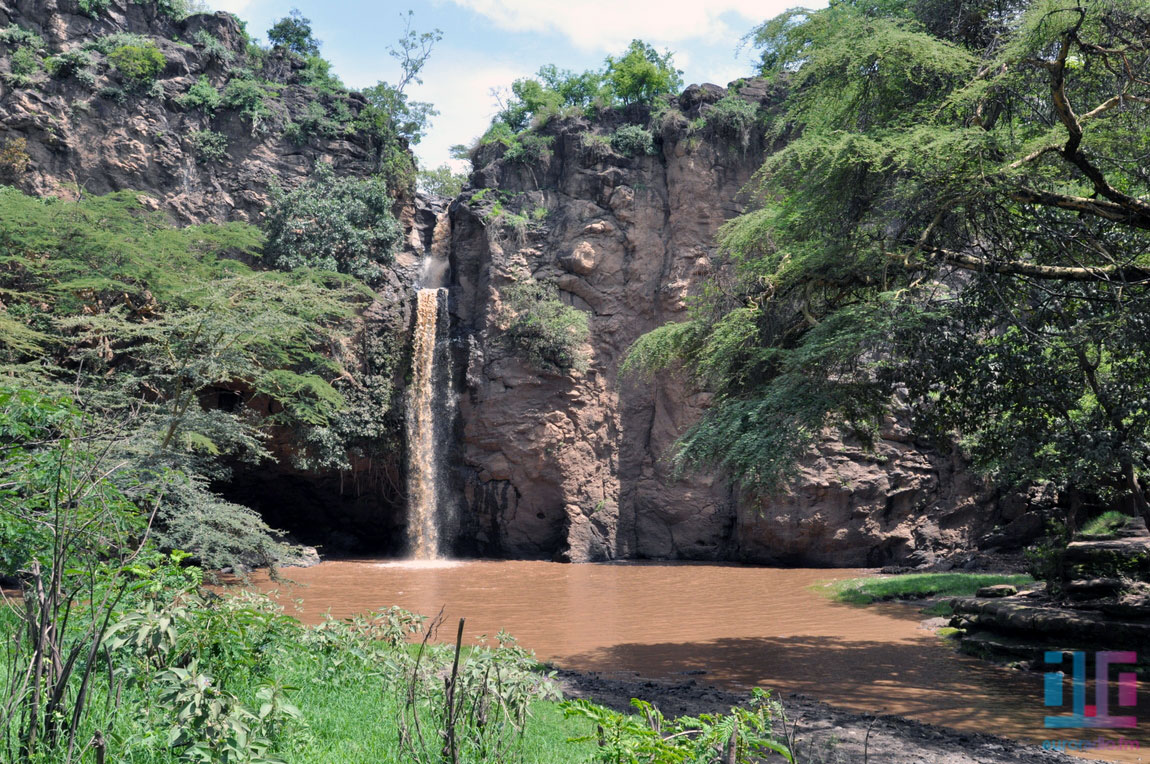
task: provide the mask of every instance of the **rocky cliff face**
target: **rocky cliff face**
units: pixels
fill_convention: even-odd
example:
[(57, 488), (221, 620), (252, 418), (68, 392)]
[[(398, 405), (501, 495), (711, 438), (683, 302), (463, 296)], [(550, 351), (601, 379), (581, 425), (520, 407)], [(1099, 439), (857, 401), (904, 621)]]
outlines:
[[(161, 14), (156, 3), (113, 0), (96, 19), (82, 13), (76, 0), (0, 0), (0, 29), (14, 25), (40, 36), (44, 46), (37, 51), (40, 67), (24, 78), (13, 78), (14, 44), (0, 44), (0, 145), (18, 137), (25, 139), (30, 164), (10, 181), (32, 193), (71, 198), (80, 193), (100, 194), (125, 189), (147, 191), (181, 223), (258, 219), (269, 202), (269, 186), (276, 181), (288, 189), (306, 177), (318, 159), (331, 160), (340, 173), (366, 176), (376, 168), (372, 146), (364, 134), (344, 129), (331, 136), (309, 136), (306, 141), (290, 140), (283, 128), (290, 122), (307, 118), (309, 103), (340, 100), (324, 106), (355, 116), (365, 103), (359, 95), (322, 96), (300, 82), (302, 59), (273, 52), (260, 64), (259, 77), (282, 86), (266, 102), (269, 112), (256, 126), (237, 109), (220, 106), (212, 113), (181, 105), (181, 97), (202, 77), (221, 90), (244, 61), (246, 42), (235, 18), (227, 13), (197, 14), (176, 22)], [(138, 85), (127, 82), (95, 44), (116, 34), (136, 34), (156, 45), (167, 62), (153, 84)], [(72, 72), (51, 74), (45, 67), (48, 56), (81, 52), (92, 61), (79, 76)], [(209, 131), (224, 136), (224, 157), (197, 148), (197, 134)], [(210, 50), (202, 40), (215, 40)]]
[[(618, 376), (621, 360), (636, 337), (660, 324), (685, 320), (687, 301), (714, 272), (714, 237), (721, 223), (742, 211), (741, 191), (771, 147), (757, 128), (735, 136), (711, 126), (705, 114), (727, 91), (712, 85), (690, 88), (654, 122), (657, 154), (626, 158), (604, 142), (617, 124), (568, 119), (545, 127), (552, 151), (540, 161), (525, 164), (504, 158), (498, 146), (479, 150), (472, 186), (451, 208), (452, 296), (463, 391), (457, 459), (462, 506), (461, 551), (499, 556), (594, 560), (638, 557), (851, 566), (927, 562), (939, 554), (968, 548), (998, 522), (1025, 513), (1018, 505), (1004, 517), (995, 496), (966, 471), (957, 455), (936, 453), (911, 441), (904, 425), (892, 419), (874, 451), (831, 437), (804, 462), (794, 490), (776, 497), (747, 497), (732, 492), (721, 474), (675, 474), (666, 457), (674, 441), (708, 406), (708, 395), (671, 374), (649, 382)], [(498, 343), (500, 290), (527, 277), (557, 285), (564, 302), (590, 314), (590, 365), (586, 373), (540, 374)], [(763, 110), (776, 109), (782, 95), (752, 81), (737, 94)]]
[[(1025, 501), (1002, 502), (966, 472), (957, 456), (933, 452), (911, 441), (903, 424), (891, 420), (874, 452), (832, 437), (805, 460), (792, 492), (771, 498), (735, 494), (720, 474), (675, 474), (666, 457), (674, 441), (707, 408), (709, 396), (673, 374), (649, 382), (617, 374), (624, 352), (642, 332), (685, 318), (687, 300), (714, 274), (714, 236), (720, 224), (742, 211), (741, 191), (771, 147), (757, 128), (735, 133), (711, 125), (705, 114), (727, 91), (710, 85), (690, 88), (654, 120), (648, 111), (554, 121), (542, 130), (551, 150), (535, 161), (516, 161), (496, 145), (480, 149), (470, 189), (450, 206), (418, 198), (396, 202), (408, 238), (380, 298), (365, 315), (365, 332), (410, 325), (410, 300), (422, 257), (434, 255), (450, 261), (456, 384), (461, 398), (452, 454), (458, 552), (496, 556), (590, 560), (640, 557), (844, 565), (918, 562), (970, 546), (999, 523), (1012, 521), (999, 544), (1036, 529)], [(125, 189), (139, 190), (182, 223), (260, 219), (274, 182), (289, 188), (306, 178), (317, 160), (331, 162), (340, 174), (368, 175), (378, 167), (371, 137), (348, 127), (365, 103), (356, 93), (320, 93), (305, 79), (302, 60), (273, 52), (259, 59), (258, 79), (275, 87), (259, 125), (226, 104), (210, 111), (186, 105), (185, 93), (203, 77), (219, 92), (247, 65), (244, 36), (233, 16), (204, 13), (173, 22), (153, 3), (113, 0), (96, 19), (82, 13), (76, 0), (0, 0), (0, 31), (14, 25), (41, 38), (36, 67), (20, 76), (13, 66), (18, 43), (0, 39), (0, 149), (22, 140), (28, 163), (1, 180), (33, 193), (66, 197)], [(403, 542), (402, 453), (388, 465), (357, 465), (351, 474), (302, 474), (283, 466), (244, 472), (230, 496), (266, 511), (272, 524), (311, 528), (329, 548), (400, 551)], [(499, 343), (501, 289), (528, 276), (555, 285), (564, 301), (590, 316), (589, 369), (567, 375), (540, 373)], [(95, 42), (127, 33), (151, 42), (164, 54), (165, 66), (148, 88), (130, 85)], [(607, 137), (624, 122), (652, 124), (656, 153), (629, 157), (611, 148)], [(752, 81), (737, 94), (760, 109), (777, 109), (782, 95)], [(46, 68), (47, 57), (83, 52), (88, 56), (83, 75)], [(284, 129), (313, 120), (316, 102), (344, 122), (305, 134)], [(223, 137), (225, 153), (212, 157), (196, 140), (207, 131)]]

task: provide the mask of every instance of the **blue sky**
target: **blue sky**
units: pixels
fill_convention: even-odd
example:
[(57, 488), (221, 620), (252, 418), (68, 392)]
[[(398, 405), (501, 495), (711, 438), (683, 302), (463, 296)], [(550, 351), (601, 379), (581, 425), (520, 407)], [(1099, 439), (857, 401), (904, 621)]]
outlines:
[(247, 21), (250, 34), (259, 36), (294, 7), (312, 21), (313, 32), (322, 43), (322, 51), (347, 85), (357, 88), (397, 79), (399, 65), (385, 52), (402, 32), (402, 18), (409, 8), (415, 10), (413, 27), (420, 32), (439, 28), (444, 33), (423, 74), (424, 84), (408, 90), (413, 99), (433, 102), (440, 112), (427, 136), (415, 149), (422, 167), (434, 167), (448, 161), (449, 146), (469, 142), (484, 131), (496, 107), (491, 88), (507, 88), (515, 78), (532, 75), (540, 66), (549, 63), (577, 71), (601, 66), (606, 55), (620, 53), (634, 37), (673, 51), (687, 83), (713, 82), (721, 85), (753, 71), (754, 50), (735, 51), (741, 38), (756, 25), (797, 3), (792, 0), (695, 0), (691, 2), (648, 0), (423, 0), (419, 3), (358, 0), (207, 0), (214, 9), (231, 11)]

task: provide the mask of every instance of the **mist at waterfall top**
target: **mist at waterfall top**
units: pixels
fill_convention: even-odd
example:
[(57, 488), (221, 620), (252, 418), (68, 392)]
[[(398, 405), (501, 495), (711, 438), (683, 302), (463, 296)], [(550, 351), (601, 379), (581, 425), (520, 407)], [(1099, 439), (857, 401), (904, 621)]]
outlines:
[[(791, 0), (720, 0), (690, 3), (643, 0), (622, 3), (612, 0), (436, 0), (420, 3), (360, 0), (333, 3), (322, 0), (208, 0), (211, 8), (233, 12), (246, 22), (249, 33), (258, 38), (295, 7), (310, 20), (315, 37), (322, 42), (322, 54), (333, 63), (335, 73), (350, 87), (361, 88), (398, 79), (399, 66), (386, 52), (403, 30), (402, 18), (409, 8), (415, 11), (413, 27), (418, 31), (442, 30), (443, 35), (423, 73), (423, 84), (409, 88), (410, 98), (433, 103), (440, 113), (421, 143), (414, 148), (423, 169), (451, 162), (461, 171), (462, 163), (448, 159), (450, 145), (466, 144), (483, 133), (497, 108), (491, 89), (507, 89), (515, 79), (532, 75), (546, 63), (577, 71), (599, 68), (607, 55), (619, 55), (632, 39), (641, 39), (661, 50), (670, 48), (687, 84), (709, 82), (722, 85), (755, 71), (754, 50), (737, 50), (740, 40), (752, 27), (797, 4)], [(818, 8), (826, 3), (819, 0), (801, 4)]]

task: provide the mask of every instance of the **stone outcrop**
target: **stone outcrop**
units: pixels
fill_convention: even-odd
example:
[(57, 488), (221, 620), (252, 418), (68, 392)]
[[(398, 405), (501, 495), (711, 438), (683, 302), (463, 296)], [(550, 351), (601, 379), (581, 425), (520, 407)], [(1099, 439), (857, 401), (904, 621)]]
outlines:
[[(471, 187), (451, 208), (452, 299), (462, 387), (458, 481), (465, 521), (459, 551), (488, 555), (593, 560), (639, 557), (828, 565), (930, 564), (939, 554), (968, 549), (999, 522), (1028, 517), (1026, 502), (998, 505), (997, 497), (967, 471), (958, 455), (937, 453), (912, 441), (905, 424), (891, 419), (872, 451), (829, 434), (827, 440), (803, 462), (795, 487), (783, 496), (751, 497), (735, 494), (721, 474), (676, 473), (667, 458), (675, 439), (700, 417), (711, 399), (680, 374), (649, 380), (618, 376), (621, 361), (634, 339), (659, 325), (685, 320), (688, 301), (715, 272), (715, 233), (724, 222), (743, 211), (743, 189), (772, 147), (756, 127), (734, 134), (706, 120), (707, 111), (728, 91), (710, 84), (689, 89), (653, 122), (656, 154), (629, 158), (611, 149), (606, 137), (625, 120), (642, 123), (650, 117), (642, 110), (598, 118), (555, 120), (540, 132), (550, 140), (550, 152), (530, 164), (505, 158), (499, 144), (479, 148)], [(591, 368), (568, 375), (540, 374), (499, 343), (500, 290), (527, 277), (556, 285), (564, 302), (589, 314)], [(737, 95), (767, 113), (780, 107), (782, 94), (758, 80), (740, 87)]]
[[(16, 86), (7, 74), (15, 46), (0, 45), (0, 146), (13, 138), (24, 138), (31, 164), (14, 180), (21, 189), (40, 195), (73, 198), (79, 193), (98, 194), (127, 189), (149, 192), (176, 219), (184, 223), (236, 220), (257, 222), (268, 202), (272, 182), (291, 188), (307, 176), (317, 160), (331, 161), (341, 174), (368, 175), (376, 169), (373, 148), (365, 134), (345, 130), (330, 138), (313, 137), (301, 144), (291, 141), (282, 128), (307, 113), (308, 104), (323, 100), (298, 78), (303, 62), (299, 58), (273, 51), (261, 65), (260, 77), (282, 86), (268, 104), (271, 113), (255, 129), (237, 110), (220, 107), (213, 116), (181, 106), (179, 99), (202, 76), (219, 89), (228, 81), (230, 69), (245, 51), (246, 41), (234, 16), (225, 13), (195, 14), (177, 23), (161, 15), (155, 3), (115, 0), (95, 19), (81, 13), (75, 0), (0, 0), (0, 29), (15, 24), (44, 38), (46, 55), (81, 51), (85, 45), (115, 32), (145, 36), (158, 47), (167, 62), (152, 88), (128, 87), (99, 51), (88, 51), (94, 63), (91, 81), (39, 72), (30, 86)], [(209, 129), (226, 137), (228, 154), (220, 162), (197, 154), (193, 135)], [(233, 63), (211, 54), (196, 37), (201, 30), (216, 39)], [(348, 114), (356, 115), (366, 102), (357, 93), (338, 96)]]

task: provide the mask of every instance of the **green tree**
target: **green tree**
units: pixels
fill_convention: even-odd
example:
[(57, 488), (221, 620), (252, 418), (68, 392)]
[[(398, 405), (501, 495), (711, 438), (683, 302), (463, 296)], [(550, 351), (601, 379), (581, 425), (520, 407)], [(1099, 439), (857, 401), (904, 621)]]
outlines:
[(466, 173), (456, 173), (448, 164), (443, 164), (432, 170), (420, 170), (419, 175), (419, 188), (425, 193), (453, 198), (459, 194), (468, 179)]
[(319, 55), (320, 43), (313, 35), (311, 21), (307, 18), (297, 9), (292, 9), (288, 16), (281, 18), (268, 30), (267, 35), (269, 42), (275, 47), (283, 48), (303, 57)]
[(354, 276), (370, 283), (377, 283), (381, 277), (379, 266), (390, 263), (401, 234), (398, 224), (391, 212), (393, 200), (385, 182), (377, 177), (365, 180), (338, 178), (328, 163), (318, 162), (311, 178), (294, 191), (276, 193), (265, 224), (268, 236), (265, 251), (268, 264), (280, 270), (307, 268), (336, 271)]
[(652, 46), (639, 40), (633, 40), (623, 54), (617, 58), (606, 57), (603, 77), (615, 96), (625, 103), (650, 103), (660, 95), (677, 92), (683, 87), (682, 72), (674, 67), (672, 52), (668, 50), (661, 54)]
[(422, 83), (421, 74), (436, 44), (443, 36), (438, 28), (430, 32), (417, 32), (412, 27), (414, 13), (409, 11), (404, 17), (404, 30), (396, 45), (388, 48), (389, 55), (400, 63), (401, 76), (395, 85), (382, 81), (362, 91), (369, 104), (358, 115), (357, 126), (375, 136), (380, 169), (393, 187), (410, 187), (415, 180), (415, 170), (408, 147), (419, 143), (437, 112), (431, 103), (411, 100), (405, 92), (409, 85)]
[(758, 204), (724, 228), (719, 242), (731, 267), (695, 309), (690, 323), (660, 329), (636, 343), (629, 367), (651, 370), (681, 361), (717, 393), (716, 405), (680, 442), (679, 458), (687, 463), (721, 465), (747, 486), (772, 487), (785, 480), (796, 456), (830, 424), (873, 437), (895, 391), (907, 397), (921, 435), (959, 436), (977, 466), (1006, 483), (1050, 481), (1075, 500), (1120, 501), (1147, 513), (1144, 476), (1150, 468), (1150, 428), (1143, 383), (1150, 359), (1142, 333), (1150, 318), (1149, 179), (1139, 158), (1146, 149), (1150, 8), (1145, 2), (1045, 0), (999, 8), (997, 3), (963, 2), (958, 24), (932, 3), (843, 3), (819, 11), (792, 11), (762, 25), (753, 38), (763, 52), (764, 74), (788, 85), (789, 145), (767, 159), (756, 179)]

